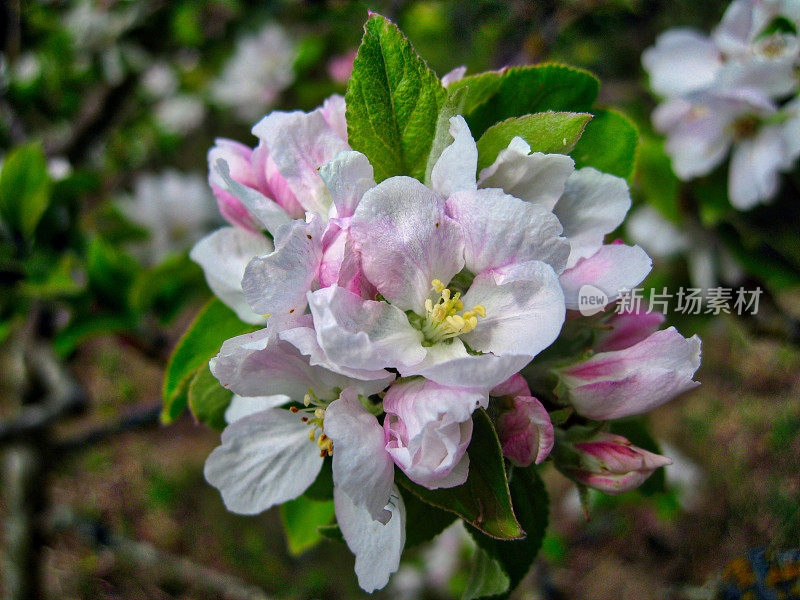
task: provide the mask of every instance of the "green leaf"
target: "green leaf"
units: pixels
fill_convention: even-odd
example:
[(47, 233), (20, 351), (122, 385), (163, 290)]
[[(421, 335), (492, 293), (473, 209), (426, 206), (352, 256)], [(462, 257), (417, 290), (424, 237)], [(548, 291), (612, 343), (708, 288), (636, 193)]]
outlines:
[(411, 547), (429, 541), (455, 521), (456, 515), (425, 502), (415, 495), (407, 490), (401, 490), (406, 511), (406, 547)]
[(510, 485), (511, 495), (516, 515), (527, 534), (525, 538), (520, 540), (499, 540), (489, 537), (468, 525), (468, 529), (479, 546), (489, 553), (501, 566), (509, 581), (509, 591), (513, 590), (528, 572), (541, 547), (548, 521), (548, 494), (534, 466), (523, 469), (514, 469)]
[(596, 77), (585, 71), (561, 65), (549, 64), (508, 69), (503, 75), (501, 83), (496, 93), (467, 116), (467, 121), (474, 137), (478, 137), (494, 124), (500, 121), (529, 114), (549, 111), (588, 112), (596, 99), (599, 89), (599, 82)]
[(226, 425), (225, 412), (232, 399), (232, 393), (223, 387), (205, 365), (196, 371), (189, 385), (188, 392), (188, 404), (191, 411), (197, 421), (218, 430), (224, 429)]
[(318, 527), (317, 529), (321, 536), (332, 541), (346, 543), (343, 536), (342, 532), (337, 524), (332, 524)]
[(438, 115), (448, 95), (434, 73), (416, 53), (412, 46), (395, 25), (380, 15), (372, 15), (365, 25), (365, 33), (358, 51), (346, 94), (346, 114), (350, 147), (367, 155), (372, 165), (377, 183), (393, 175), (409, 175), (420, 180), (424, 179), (426, 164), (434, 137)]
[(472, 600), (481, 598), (496, 597), (504, 594), (510, 587), (509, 579), (498, 562), (491, 557), (487, 552), (480, 547), (476, 547), (473, 556), (468, 583), (462, 595), (462, 600)]
[[(79, 280), (78, 274), (80, 271), (78, 259), (75, 253), (71, 251), (67, 251), (58, 258), (56, 265), (46, 265), (50, 267), (43, 273), (28, 277), (20, 286), (20, 292), (28, 297), (43, 298), (72, 297), (79, 294), (84, 290), (84, 286)], [(34, 254), (30, 258), (41, 263), (41, 257)]]
[[(624, 419), (612, 421), (609, 426), (609, 432), (623, 436), (629, 440), (634, 445), (654, 453), (659, 454), (661, 451), (657, 442), (651, 435), (641, 420), (633, 418), (634, 419)], [(664, 468), (658, 468), (637, 490), (644, 495), (648, 496), (666, 491), (666, 487), (665, 472)]]
[(581, 137), (570, 154), (574, 158), (577, 168), (591, 166), (603, 172), (620, 177), (627, 178), (632, 173), (635, 161), (638, 138), (637, 130), (631, 121), (623, 114), (612, 110), (598, 110), (587, 125)]
[(638, 151), (634, 179), (637, 187), (646, 202), (655, 208), (663, 217), (672, 222), (679, 225), (682, 220), (679, 202), (680, 182), (673, 171), (669, 157), (664, 152), (662, 143), (652, 138), (642, 138)]
[(201, 311), (178, 342), (168, 362), (163, 388), (163, 402), (162, 421), (169, 424), (180, 415), (187, 405), (189, 384), (199, 369), (204, 367), (217, 352), (224, 341), (235, 336), (255, 331), (257, 328), (240, 321), (236, 314), (216, 298), (209, 301)]
[(543, 112), (520, 117), (510, 118), (489, 128), (477, 142), (479, 156), (478, 171), (493, 164), (501, 150), (505, 149), (513, 138), (517, 136), (522, 137), (531, 147), (532, 152), (568, 154), (579, 140), (592, 116), (585, 113), (553, 112)]
[(454, 116), (462, 114), (462, 110), (466, 96), (466, 90), (459, 90), (448, 98), (439, 113), (436, 125), (436, 129), (430, 153), (427, 162), (424, 180), (425, 185), (431, 187), (431, 175), (433, 168), (440, 157), (444, 149), (453, 142), (453, 138), (449, 131), (450, 127), (450, 118)]
[(40, 143), (35, 142), (13, 149), (5, 158), (0, 175), (0, 214), (7, 224), (21, 232), (26, 237), (31, 237), (50, 202), (50, 181), (47, 171), (47, 162)]
[(334, 504), (332, 500), (316, 501), (301, 495), (297, 498), (284, 503), (280, 507), (281, 520), (286, 534), (288, 550), (293, 556), (297, 556), (314, 547), (323, 539), (323, 534), (318, 530), (322, 527), (328, 526), (334, 518)]
[(462, 114), (467, 115), (473, 112), (477, 107), (486, 102), (498, 92), (502, 83), (508, 72), (507, 68), (499, 71), (490, 71), (466, 77), (452, 83), (447, 88), (448, 92), (451, 96), (463, 89), (467, 89), (467, 93), (464, 103)]
[(430, 490), (412, 482), (400, 471), (396, 470), (396, 480), (406, 489), (415, 494), (424, 501), (437, 507), (456, 514), (488, 535), (503, 539), (512, 539), (519, 538), (525, 534), (514, 516), (499, 440), (489, 418), (484, 410), (480, 409), (473, 412), (473, 431), (472, 438), (468, 451), (470, 462), (468, 479), (464, 484), (451, 488)]

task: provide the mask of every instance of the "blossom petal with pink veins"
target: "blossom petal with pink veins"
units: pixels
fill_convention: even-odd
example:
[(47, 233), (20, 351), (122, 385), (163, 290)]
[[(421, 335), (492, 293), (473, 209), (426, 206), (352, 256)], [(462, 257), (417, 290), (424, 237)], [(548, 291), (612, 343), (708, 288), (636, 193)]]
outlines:
[(755, 137), (739, 141), (732, 153), (728, 176), (728, 187), (731, 204), (739, 210), (747, 210), (761, 202), (772, 199), (778, 191), (780, 180), (779, 173), (784, 161), (784, 143), (779, 126), (766, 126), (761, 129)]
[(646, 339), (651, 335), (656, 332), (665, 319), (664, 315), (658, 312), (640, 309), (636, 311), (616, 312), (604, 325), (610, 328), (604, 331), (600, 331), (597, 337), (596, 346), (599, 351), (609, 351), (620, 350), (634, 345)]
[(245, 397), (234, 394), (229, 405), (224, 414), (226, 423), (230, 424), (243, 418), (266, 410), (280, 407), (292, 400), (286, 395), (278, 395), (254, 397)]
[(386, 435), (386, 448), (396, 463), (411, 480), (430, 489), (460, 485), (465, 481), (468, 473), (468, 459), (465, 452), (471, 438), (472, 428), (472, 412), (478, 407), (487, 408), (489, 399), (487, 393), (479, 389), (445, 386), (420, 378), (396, 383), (389, 388), (384, 399), (383, 407), (387, 414), (384, 424)]
[(466, 122), (462, 116), (458, 115), (449, 119), (449, 133), (454, 138), (451, 144), (445, 147), (431, 172), (431, 183), (434, 190), (446, 198), (457, 192), (477, 189), (476, 177), (478, 157), (477, 147)]
[(705, 88), (712, 84), (723, 63), (723, 58), (714, 41), (702, 33), (686, 29), (674, 29), (658, 35), (655, 46), (647, 49), (642, 55), (642, 63), (649, 76), (650, 88), (658, 95), (664, 97), (678, 96)]
[(602, 246), (605, 235), (613, 231), (623, 222), (632, 202), (627, 183), (622, 178), (603, 173), (591, 167), (586, 167), (575, 172), (567, 180), (564, 192), (553, 210), (564, 228), (563, 236), (569, 239), (570, 251), (567, 267), (573, 267), (579, 259), (591, 256)]
[(271, 198), (285, 210), (291, 218), (302, 218), (305, 212), (302, 206), (300, 205), (285, 179), (279, 171), (265, 143), (261, 140), (254, 150), (252, 156), (253, 168), (258, 184), (258, 189)]
[(609, 303), (614, 302), (625, 292), (633, 289), (645, 279), (652, 267), (652, 260), (641, 247), (620, 244), (603, 245), (593, 256), (580, 259), (575, 266), (563, 272), (559, 278), (563, 290), (566, 307), (573, 310), (579, 308), (579, 292), (584, 285), (590, 285), (606, 294)]
[(324, 119), (342, 140), (347, 141), (348, 139), (346, 117), (346, 107), (344, 95), (334, 94), (327, 98), (323, 103), (321, 108)]
[(396, 366), (402, 376), (419, 375), (443, 385), (481, 388), (487, 390), (497, 385), (522, 368), (530, 362), (531, 356), (509, 355), (498, 356), (490, 353), (477, 355), (469, 353), (460, 339), (454, 338), (448, 343), (438, 343), (424, 349), (426, 352), (423, 360), (414, 364), (401, 364)]
[(622, 418), (647, 412), (699, 384), (691, 379), (700, 364), (701, 342), (697, 336), (686, 339), (672, 327), (653, 334), (643, 341), (621, 350), (598, 353), (584, 361), (559, 370), (561, 381), (567, 388), (567, 399), (581, 415), (597, 420), (606, 420)]
[(557, 338), (565, 319), (564, 297), (556, 274), (550, 266), (538, 261), (530, 261), (478, 274), (463, 299), (464, 307), (469, 308), (479, 304), (485, 308), (486, 316), (480, 319), (474, 330), (460, 336), (474, 350), (501, 355), (519, 355), (531, 358), (546, 348)]
[(293, 221), (281, 230), (276, 238), (277, 249), (269, 255), (255, 258), (248, 264), (242, 282), (242, 287), (246, 299), (254, 311), (259, 314), (268, 314), (277, 319), (284, 319), (292, 315), (299, 315), (303, 313), (307, 305), (306, 295), (312, 288), (317, 279), (319, 266), (322, 258), (322, 242), (323, 225), (319, 216), (313, 215), (309, 222), (298, 220)]
[(405, 541), (405, 530), (406, 516), (405, 507), (399, 490), (393, 486), (389, 503), (385, 507), (391, 514), (391, 518), (385, 525), (373, 519), (368, 510), (356, 506), (347, 494), (337, 486), (334, 486), (334, 504), (337, 523), (348, 547), (355, 556), (355, 570), (360, 587), (368, 593), (383, 588), (388, 582), (390, 575), (397, 571)]
[(290, 217), (280, 205), (260, 192), (244, 185), (233, 179), (230, 173), (230, 167), (224, 159), (220, 158), (210, 167), (209, 179), (213, 187), (236, 198), (257, 221), (268, 231), (273, 235), (284, 225), (290, 221)]
[(528, 203), (508, 195), (499, 189), (483, 189), (470, 192), (459, 192), (449, 198), (446, 204), (447, 212), (463, 228), (465, 243), (465, 266), (473, 273), (528, 261), (541, 261), (551, 265), (558, 274), (564, 270), (570, 251), (570, 244), (561, 236), (562, 226), (554, 214), (542, 206)]
[(247, 264), (255, 257), (272, 251), (272, 244), (264, 235), (240, 228), (230, 227), (223, 227), (200, 240), (191, 250), (190, 256), (203, 270), (209, 286), (218, 298), (235, 312), (242, 321), (253, 324), (262, 324), (266, 321), (265, 317), (252, 311), (245, 298), (242, 288), (242, 280)]
[[(366, 370), (352, 369), (333, 362), (329, 359), (320, 346), (313, 325), (307, 326), (290, 327), (277, 334), (280, 339), (291, 344), (307, 357), (311, 366), (319, 366), (353, 379), (363, 380), (363, 384), (359, 387), (359, 391), (366, 396), (379, 392), (391, 382), (395, 376), (384, 370)], [(311, 315), (302, 315), (307, 318), (311, 322)]]
[(557, 154), (545, 154), (538, 152), (531, 153), (530, 145), (522, 138), (518, 136), (512, 139), (507, 148), (501, 150), (494, 163), (480, 172), (479, 188), (500, 188), (508, 194), (527, 202), (541, 205), (550, 210), (554, 207), (564, 190), (565, 183), (574, 170), (574, 160), (568, 156)]
[(272, 395), (283, 394), (299, 402), (310, 390), (320, 398), (336, 398), (335, 390), (353, 386), (364, 393), (374, 393), (375, 389), (384, 387), (383, 381), (377, 383), (351, 378), (310, 364), (308, 357), (304, 356), (291, 344), (281, 341), (271, 329), (265, 329), (253, 333), (235, 337), (224, 342), (217, 356), (209, 362), (211, 371), (224, 387), (242, 396)]
[(354, 388), (348, 388), (324, 410), (324, 432), (333, 442), (334, 450), (332, 460), (333, 481), (335, 486), (344, 491), (356, 506), (367, 509), (373, 519), (386, 525), (392, 514), (385, 509), (390, 497), (394, 482), (394, 466), (391, 458), (384, 448), (384, 430), (375, 417), (363, 407)]
[(464, 267), (464, 238), (460, 226), (445, 214), (444, 200), (415, 179), (403, 176), (396, 176), (385, 180), (364, 195), (350, 222), (350, 234), (361, 249), (363, 271), (368, 279), (386, 299), (401, 310), (413, 310), (420, 313), (424, 310), (424, 302), (430, 296), (432, 279), (438, 279), (446, 283)]
[(540, 464), (550, 453), (554, 444), (554, 429), (548, 413), (544, 406), (536, 398), (529, 396), (518, 396), (513, 399), (513, 410), (501, 414), (497, 421), (497, 430), (504, 456), (518, 466), (526, 467), (532, 464)]
[(357, 151), (347, 151), (339, 154), (332, 160), (319, 168), (319, 175), (327, 186), (336, 210), (336, 216), (340, 218), (351, 217), (366, 191), (376, 186), (373, 169), (366, 156)]
[(346, 367), (365, 370), (378, 370), (384, 367), (407, 363), (412, 364), (420, 362), (425, 356), (425, 350), (421, 345), (423, 334), (411, 326), (406, 315), (396, 307), (384, 302), (364, 300), (357, 295), (341, 287), (331, 286), (308, 294), (308, 300), (320, 346), (328, 358), (335, 363)]
[(204, 471), (206, 480), (221, 492), (225, 505), (230, 511), (241, 514), (257, 514), (273, 506), (295, 498), (302, 494), (316, 478), (323, 464), (317, 446), (308, 440), (308, 429), (298, 416), (286, 410), (270, 409), (243, 418), (234, 422), (223, 431), (220, 445), (211, 453), (206, 461)]
[(315, 212), (327, 216), (330, 205), (330, 196), (318, 172), (319, 167), (331, 160), (340, 152), (350, 149), (348, 145), (325, 119), (324, 110), (321, 108), (309, 113), (299, 111), (289, 112), (273, 111), (253, 127), (253, 133), (265, 144), (270, 156), (300, 205), (307, 211)]
[(254, 231), (259, 231), (260, 225), (244, 205), (236, 196), (225, 191), (215, 184), (211, 175), (217, 159), (224, 159), (228, 164), (232, 178), (243, 185), (255, 189), (259, 189), (253, 170), (251, 160), (253, 152), (251, 148), (237, 142), (219, 137), (215, 142), (215, 146), (210, 149), (208, 154), (209, 174), (209, 182), (216, 198), (222, 216), (232, 224)]

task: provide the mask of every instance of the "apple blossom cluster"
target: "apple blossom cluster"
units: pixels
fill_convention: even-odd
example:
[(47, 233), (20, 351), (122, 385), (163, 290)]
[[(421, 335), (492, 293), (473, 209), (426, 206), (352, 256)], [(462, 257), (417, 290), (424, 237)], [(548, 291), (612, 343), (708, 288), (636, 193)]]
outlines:
[[(190, 255), (203, 269), (211, 288), (241, 319), (262, 329), (227, 340), (210, 364), (213, 375), (236, 396), (225, 414), (229, 424), (204, 467), (207, 480), (219, 489), (229, 510), (251, 515), (303, 495), (330, 460), (337, 525), (355, 557), (359, 583), (367, 592), (384, 586), (398, 565), (405, 538), (405, 508), (397, 477), (428, 490), (452, 489), (468, 480), (474, 411), (484, 409), (493, 421), (506, 460), (524, 468), (553, 456), (561, 470), (578, 482), (612, 494), (632, 489), (670, 460), (633, 446), (627, 439), (590, 426), (577, 437), (572, 427), (645, 413), (697, 384), (692, 379), (700, 360), (700, 340), (683, 338), (674, 328), (659, 330), (664, 318), (656, 313), (614, 313), (612, 306), (622, 291), (637, 286), (651, 270), (651, 260), (641, 248), (603, 239), (622, 223), (631, 204), (626, 181), (590, 167), (578, 169), (568, 155), (534, 152), (522, 137), (514, 137), (491, 165), (478, 171), (478, 147), (463, 116), (449, 118), (449, 141), (432, 167), (429, 185), (408, 176), (392, 176), (377, 183), (368, 157), (349, 146), (344, 97), (333, 96), (314, 112), (272, 112), (255, 124), (256, 148), (220, 138), (209, 152), (210, 184), (227, 225), (198, 242)], [(586, 318), (577, 312), (579, 290), (589, 284), (606, 292), (610, 303), (605, 312)]]
[(651, 89), (664, 100), (651, 115), (654, 127), (666, 136), (666, 149), (678, 178), (689, 180), (709, 173), (729, 156), (728, 193), (732, 206), (743, 211), (774, 198), (779, 189), (781, 172), (791, 168), (800, 154), (800, 104), (797, 69), (800, 62), (800, 43), (797, 35), (800, 24), (800, 3), (796, 0), (734, 0), (710, 36), (690, 29), (674, 29), (660, 35), (654, 46), (645, 51), (641, 61), (649, 75)]

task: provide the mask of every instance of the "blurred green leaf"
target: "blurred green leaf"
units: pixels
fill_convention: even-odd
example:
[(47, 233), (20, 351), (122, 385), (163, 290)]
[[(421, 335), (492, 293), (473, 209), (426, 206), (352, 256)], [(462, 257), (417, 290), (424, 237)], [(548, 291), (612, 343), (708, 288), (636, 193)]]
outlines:
[(346, 543), (343, 536), (342, 532), (337, 524), (332, 524), (318, 527), (317, 529), (321, 536), (332, 541)]
[[(77, 274), (79, 267), (79, 261), (74, 252), (69, 251), (60, 256), (55, 264), (48, 267), (43, 278), (30, 277), (20, 285), (20, 292), (27, 296), (37, 298), (53, 298), (77, 295), (84, 290), (84, 286), (78, 281)], [(41, 257), (35, 256), (38, 260)]]
[(293, 556), (298, 556), (317, 545), (324, 537), (319, 528), (329, 525), (334, 518), (334, 504), (332, 500), (322, 501), (312, 500), (302, 495), (297, 498), (284, 503), (280, 507), (281, 519), (286, 536), (288, 549)]
[(305, 490), (304, 495), (313, 500), (321, 501), (325, 500), (329, 500), (333, 498), (333, 490), (332, 463), (330, 459), (326, 458), (323, 463), (322, 467), (314, 482)]
[(472, 438), (468, 451), (470, 462), (469, 474), (466, 483), (456, 487), (431, 490), (412, 482), (400, 470), (396, 471), (396, 480), (407, 490), (415, 494), (422, 500), (437, 507), (456, 514), (488, 535), (503, 539), (513, 539), (522, 537), (524, 533), (514, 515), (499, 440), (489, 418), (483, 409), (473, 412), (473, 431)]
[(509, 485), (515, 513), (526, 534), (525, 538), (520, 540), (498, 540), (487, 536), (468, 525), (468, 529), (479, 546), (498, 562), (508, 579), (509, 592), (515, 588), (530, 569), (542, 545), (548, 521), (549, 503), (546, 489), (535, 467), (521, 469), (515, 468)]
[(473, 600), (481, 598), (490, 598), (504, 596), (510, 586), (510, 581), (500, 564), (481, 547), (476, 547), (473, 555), (469, 579), (466, 587), (462, 596), (462, 600)]
[(511, 68), (504, 72), (500, 86), (496, 93), (466, 117), (474, 137), (478, 138), (492, 125), (510, 118), (549, 111), (588, 112), (596, 99), (599, 89), (599, 82), (596, 77), (585, 71), (561, 65), (550, 64)]
[(523, 138), (531, 147), (532, 152), (568, 154), (578, 141), (592, 116), (586, 113), (544, 112), (508, 119), (489, 128), (477, 142), (479, 156), (478, 171), (493, 164), (501, 150), (506, 148), (511, 140), (517, 136)]
[(636, 128), (630, 120), (623, 114), (612, 110), (598, 110), (587, 125), (579, 140), (570, 154), (574, 159), (576, 168), (593, 167), (602, 172), (625, 178), (629, 177), (633, 170), (636, 154), (638, 135)]
[(117, 315), (111, 316), (105, 315), (100, 317), (90, 316), (83, 316), (74, 320), (56, 334), (53, 340), (53, 348), (57, 355), (63, 359), (68, 357), (82, 343), (92, 337), (124, 332), (130, 329), (131, 323), (127, 315)]
[(152, 310), (165, 322), (172, 318), (175, 314), (204, 289), (204, 281), (202, 271), (186, 254), (180, 254), (168, 258), (163, 262), (155, 267), (141, 272), (137, 276), (131, 287), (129, 295), (129, 302), (132, 309), (140, 313)]
[(49, 204), (50, 198), (49, 190), (50, 180), (47, 171), (47, 161), (40, 143), (34, 142), (14, 149), (5, 157), (0, 174), (0, 215), (7, 224), (21, 232), (26, 237), (31, 237)]
[(241, 322), (236, 314), (215, 297), (207, 303), (178, 342), (168, 362), (162, 392), (164, 405), (161, 418), (164, 423), (170, 423), (182, 413), (188, 403), (188, 388), (198, 370), (205, 367), (210, 359), (216, 355), (224, 341), (233, 337), (254, 331), (259, 328)]
[(224, 429), (227, 424), (225, 420), (225, 412), (232, 399), (232, 392), (224, 388), (209, 370), (208, 366), (203, 366), (196, 371), (188, 387), (188, 405), (193, 415), (197, 421), (218, 430)]
[(662, 143), (658, 140), (642, 137), (639, 148), (634, 177), (637, 186), (645, 201), (656, 209), (663, 217), (676, 224), (680, 224), (682, 220), (680, 208), (680, 182), (672, 169), (670, 160), (664, 151)]
[(431, 149), (439, 113), (447, 97), (447, 93), (434, 73), (416, 53), (412, 46), (395, 25), (380, 15), (372, 15), (367, 22), (346, 93), (348, 136), (351, 147), (365, 154), (373, 166), (377, 183), (393, 175), (410, 175), (420, 180), (424, 178), (427, 160)]
[(95, 236), (90, 241), (86, 251), (87, 271), (90, 287), (106, 302), (120, 309), (128, 309), (128, 293), (134, 280), (143, 268), (130, 256), (126, 254), (120, 249), (108, 243), (99, 236)]

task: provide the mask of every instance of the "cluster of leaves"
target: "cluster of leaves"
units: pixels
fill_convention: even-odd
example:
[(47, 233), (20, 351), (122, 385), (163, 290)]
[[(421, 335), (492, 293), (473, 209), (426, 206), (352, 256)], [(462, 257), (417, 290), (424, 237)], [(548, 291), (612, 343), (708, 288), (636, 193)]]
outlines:
[[(590, 166), (624, 177), (631, 175), (637, 143), (637, 131), (621, 113), (594, 107), (600, 82), (587, 72), (559, 65), (521, 67), (472, 75), (445, 87), (393, 23), (375, 14), (367, 22), (346, 95), (349, 144), (369, 157), (377, 181), (402, 174), (426, 181), (437, 158), (452, 139), (448, 131), (450, 116), (464, 114), (478, 142), (479, 168), (490, 164), (514, 136), (522, 136), (534, 151), (571, 154), (579, 167)], [(427, 490), (396, 472), (408, 512), (407, 547), (429, 540), (457, 518), (465, 520), (478, 546), (466, 598), (508, 595), (524, 576), (538, 552), (547, 522), (547, 496), (535, 467), (512, 469), (506, 465), (492, 421), (484, 411), (474, 414), (474, 431), (469, 449), (470, 473), (465, 484), (451, 489)], [(211, 377), (207, 365), (226, 338), (253, 331), (217, 300), (209, 302), (175, 348), (164, 384), (164, 420), (170, 422), (188, 406), (197, 420), (218, 428), (224, 426), (224, 412), (232, 396)], [(281, 508), (290, 548), (297, 553), (312, 546), (323, 537), (342, 538), (333, 520), (331, 471), (327, 467), (306, 494)]]
[(154, 325), (168, 322), (184, 303), (202, 291), (202, 273), (184, 256), (178, 255), (151, 269), (144, 268), (121, 247), (145, 234), (107, 206), (85, 212), (82, 199), (96, 192), (97, 181), (86, 173), (78, 173), (54, 182), (47, 170), (47, 161), (39, 143), (19, 146), (5, 157), (0, 175), (0, 273), (5, 291), (0, 300), (0, 338), (8, 335), (31, 316), (46, 316), (59, 324), (52, 333), (55, 351), (66, 358), (86, 337), (104, 333), (126, 334), (145, 343), (157, 343)]

